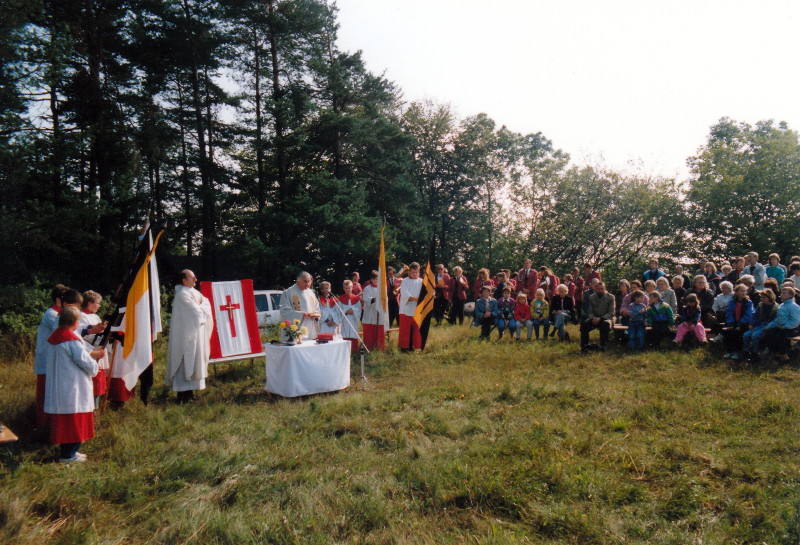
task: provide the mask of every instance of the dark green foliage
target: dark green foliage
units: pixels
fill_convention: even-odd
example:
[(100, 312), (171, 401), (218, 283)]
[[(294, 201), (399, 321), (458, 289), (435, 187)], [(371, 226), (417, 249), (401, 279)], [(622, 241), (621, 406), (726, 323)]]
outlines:
[(797, 234), (800, 230), (800, 142), (797, 134), (784, 123), (775, 124), (772, 120), (759, 122), (754, 126), (724, 118), (711, 128), (707, 143), (696, 156), (689, 160), (693, 175), (687, 196), (690, 219), (689, 227), (696, 239), (696, 250), (711, 256), (736, 256), (754, 250), (765, 256), (775, 251), (784, 257), (797, 254), (800, 250)]
[(302, 268), (337, 285), (353, 270), (365, 274), (376, 267), (379, 226), (386, 221), (389, 263), (424, 261), (430, 249), (450, 268), (460, 264), (471, 279), (479, 267), (516, 267), (524, 256), (562, 271), (586, 259), (605, 267), (607, 276), (638, 274), (645, 256), (725, 255), (751, 249), (796, 254), (800, 200), (798, 136), (784, 125), (762, 122), (753, 127), (724, 119), (712, 128), (708, 145), (692, 160), (693, 178), (685, 201), (675, 180), (615, 173), (601, 167), (576, 167), (544, 134), (516, 134), (481, 113), (460, 119), (446, 105), (429, 102), (405, 104), (395, 84), (367, 70), (360, 52), (339, 51), (335, 3), (325, 0), (8, 0), (0, 24), (0, 284), (34, 283), (34, 277), (109, 293), (121, 278), (136, 242), (135, 235), (146, 215), (167, 228), (159, 249), (163, 276), (185, 267), (195, 268), (202, 279), (254, 278), (258, 287), (285, 287)]

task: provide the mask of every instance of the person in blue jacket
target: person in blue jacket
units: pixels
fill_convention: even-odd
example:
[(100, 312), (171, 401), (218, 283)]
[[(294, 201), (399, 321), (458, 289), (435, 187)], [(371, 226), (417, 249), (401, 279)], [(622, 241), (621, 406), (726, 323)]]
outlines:
[(655, 282), (661, 277), (665, 276), (665, 272), (658, 267), (659, 263), (657, 259), (653, 258), (649, 262), (649, 269), (643, 273), (643, 277), (645, 282), (649, 280)]
[(787, 346), (787, 340), (799, 334), (798, 328), (800, 328), (800, 306), (795, 301), (796, 289), (787, 286), (781, 289), (781, 298), (783, 302), (778, 309), (775, 319), (764, 327), (763, 345), (771, 352), (780, 353), (785, 353)]
[(725, 344), (728, 350), (724, 357), (734, 359), (740, 359), (743, 346), (743, 336), (755, 322), (756, 317), (754, 305), (748, 295), (748, 286), (742, 283), (736, 285), (734, 292), (734, 297), (729, 301), (726, 312), (726, 325), (722, 332)]
[(489, 340), (491, 330), (495, 323), (496, 317), (498, 313), (498, 307), (496, 299), (492, 298), (489, 286), (483, 286), (481, 290), (481, 297), (476, 301), (473, 321), (473, 325), (481, 327), (481, 334), (479, 338), (483, 340)]

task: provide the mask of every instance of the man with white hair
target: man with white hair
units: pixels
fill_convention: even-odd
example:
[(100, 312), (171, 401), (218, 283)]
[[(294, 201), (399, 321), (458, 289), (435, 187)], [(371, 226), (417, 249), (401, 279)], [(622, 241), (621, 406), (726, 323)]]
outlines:
[(765, 282), (767, 278), (766, 267), (758, 262), (759, 254), (755, 252), (749, 252), (745, 257), (746, 265), (743, 271), (743, 274), (748, 274), (754, 277), (753, 287), (754, 287), (756, 291), (763, 291)]
[(314, 292), (311, 288), (313, 278), (310, 273), (303, 271), (297, 276), (295, 284), (283, 292), (280, 303), (280, 320), (292, 322), (296, 319), (300, 321), (300, 328), (305, 327), (308, 333), (304, 336), (309, 339), (316, 339), (318, 332), (317, 320), (321, 317), (319, 302)]
[(194, 398), (194, 390), (204, 390), (210, 356), (210, 343), (214, 322), (210, 301), (195, 289), (197, 278), (191, 270), (182, 270), (179, 277), (180, 283), (175, 288), (175, 297), (173, 303), (168, 347), (165, 383), (177, 393), (179, 403), (185, 403)]

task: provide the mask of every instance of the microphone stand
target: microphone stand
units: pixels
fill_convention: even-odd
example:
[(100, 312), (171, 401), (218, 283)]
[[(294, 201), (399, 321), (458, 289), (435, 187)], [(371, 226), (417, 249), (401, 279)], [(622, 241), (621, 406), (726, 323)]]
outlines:
[(366, 347), (363, 340), (350, 322), (347, 316), (342, 309), (338, 298), (334, 298), (335, 303), (337, 308), (343, 317), (343, 321), (347, 323), (351, 330), (354, 330), (355, 337), (359, 342), (360, 365), (361, 373), (360, 382), (363, 390), (365, 390), (368, 382), (364, 370), (364, 363), (365, 353), (371, 353)]

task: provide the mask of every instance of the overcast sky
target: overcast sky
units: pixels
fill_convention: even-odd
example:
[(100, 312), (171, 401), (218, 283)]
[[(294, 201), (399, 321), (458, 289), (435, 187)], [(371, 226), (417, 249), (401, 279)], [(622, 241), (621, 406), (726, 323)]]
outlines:
[(426, 98), (450, 103), (461, 117), (485, 112), (499, 124), (524, 133), (540, 131), (579, 164), (601, 161), (614, 168), (686, 179), (688, 172), (684, 161), (705, 142), (709, 127), (723, 116), (753, 123), (762, 119), (786, 120), (793, 129), (800, 129), (799, 63), (800, 1), (570, 0), (338, 0), (341, 49), (362, 51), (369, 70), (384, 74), (402, 88), (406, 102)]

